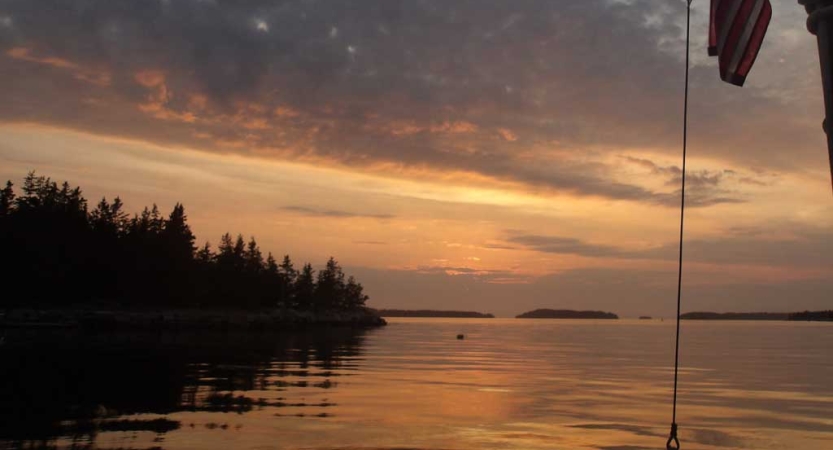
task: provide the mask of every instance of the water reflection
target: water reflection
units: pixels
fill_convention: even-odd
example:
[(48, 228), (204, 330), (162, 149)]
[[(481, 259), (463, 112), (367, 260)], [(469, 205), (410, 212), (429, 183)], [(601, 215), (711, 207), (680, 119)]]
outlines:
[[(289, 335), (186, 334), (70, 336), (10, 335), (0, 351), (0, 446), (118, 449), (268, 449), (346, 450), (433, 449), (473, 450), (524, 449), (633, 450), (662, 447), (667, 437), (673, 364), (674, 324), (646, 321), (564, 321), (496, 319), (395, 319), (385, 328), (358, 334), (347, 330)], [(833, 342), (832, 324), (784, 323), (703, 323), (686, 323), (678, 421), (682, 425), (680, 437), (686, 450), (721, 450), (755, 448), (833, 449), (833, 362), (829, 357)]]
[[(331, 329), (317, 332), (266, 333), (68, 334), (64, 333), (22, 332), (10, 333), (0, 351), (0, 444), (9, 448), (93, 447), (102, 433), (117, 433), (134, 439), (141, 433), (155, 433), (155, 443), (163, 442), (166, 433), (183, 428), (240, 429), (242, 424), (230, 425), (227, 414), (244, 414), (254, 411), (272, 411), (274, 416), (311, 417), (330, 417), (336, 405), (327, 394), (338, 387), (338, 378), (354, 374), (360, 363), (365, 330)], [(213, 414), (175, 414), (202, 412)]]

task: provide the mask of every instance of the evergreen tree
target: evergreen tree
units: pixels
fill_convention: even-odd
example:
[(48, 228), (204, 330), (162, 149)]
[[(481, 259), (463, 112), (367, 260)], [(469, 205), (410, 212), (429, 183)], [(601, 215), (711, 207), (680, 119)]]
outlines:
[(6, 182), (6, 186), (0, 193), (0, 216), (5, 216), (11, 213), (14, 203), (15, 195), (12, 182), (10, 180)]
[(345, 287), (345, 293), (344, 297), (345, 301), (344, 308), (351, 310), (363, 307), (368, 299), (367, 295), (363, 294), (363, 286), (359, 283), (357, 283), (354, 277), (350, 276)]
[(279, 272), (279, 268), (274, 257), (270, 251), (266, 260), (266, 264), (265, 269), (267, 274), (271, 276), (278, 277), (280, 276)]
[(236, 236), (238, 237), (234, 241), (229, 233), (225, 233), (221, 238), (217, 258), (219, 263), (225, 271), (238, 272), (242, 272), (245, 266), (245, 252), (246, 246), (241, 235)]
[(174, 207), (167, 220), (163, 222), (162, 229), (162, 237), (168, 252), (175, 259), (177, 264), (185, 265), (192, 259), (195, 249), (194, 244), (195, 238), (187, 222), (184, 207), (181, 203), (177, 203)]
[(108, 234), (115, 234), (115, 230), (113, 228), (112, 219), (110, 215), (111, 208), (109, 203), (104, 196), (91, 213), (90, 221), (94, 231), (97, 233)]
[(48, 179), (36, 176), (34, 170), (26, 176), (22, 187), (23, 195), (17, 198), (16, 206), (20, 210), (35, 210), (42, 205), (42, 194), (44, 190), (44, 185), (48, 184)]
[(263, 283), (264, 307), (286, 306), (283, 295), (283, 284), (282, 279), (277, 262), (270, 251), (267, 257), (263, 274), (264, 279)]
[(289, 255), (285, 255), (279, 267), (280, 280), (279, 295), (279, 303), (291, 307), (296, 304), (294, 287), (298, 276), (298, 272), (294, 267)]
[(361, 285), (351, 277), (347, 279), (338, 263), (332, 257), (318, 275), (307, 262), (299, 274), (287, 254), (279, 265), (270, 252), (266, 259), (253, 236), (247, 244), (240, 235), (223, 234), (215, 254), (208, 241), (197, 251), (183, 205), (177, 203), (168, 217), (163, 219), (156, 204), (129, 218), (119, 197), (110, 202), (104, 197), (91, 212), (80, 188), (58, 183), (30, 171), (22, 184), (22, 194), (17, 195), (10, 180), (0, 192), (0, 248), (6, 261), (11, 261), (3, 271), (7, 278), (30, 288), (25, 296), (0, 296), (0, 306), (57, 307), (73, 306), (72, 302), (83, 301), (85, 306), (99, 302), (115, 306), (201, 307), (206, 306), (240, 308), (273, 308), (280, 306), (322, 312), (340, 308), (359, 308), (367, 301)]
[(152, 234), (157, 235), (161, 233), (164, 227), (164, 220), (159, 210), (158, 206), (154, 203), (152, 206), (148, 219), (148, 231)]
[(295, 307), (301, 310), (313, 310), (315, 294), (315, 275), (311, 264), (308, 263), (304, 265), (293, 286)]
[(233, 242), (230, 233), (226, 233), (221, 237), (220, 242), (218, 249), (218, 259), (222, 262), (226, 261), (231, 262), (233, 255)]
[(146, 235), (149, 231), (150, 227), (150, 213), (149, 208), (145, 207), (140, 215), (136, 214), (130, 221), (128, 228), (128, 235), (134, 236), (134, 237)]
[(290, 255), (285, 255), (279, 267), (280, 272), (286, 282), (290, 285), (295, 284), (298, 273), (293, 264), (289, 256)]
[(87, 222), (87, 201), (83, 196), (80, 187), (70, 188), (66, 200), (66, 209), (75, 220), (79, 220)]
[(232, 254), (234, 258), (235, 266), (238, 270), (242, 270), (245, 266), (245, 259), (246, 245), (243, 239), (242, 234), (238, 234), (236, 239), (232, 250)]
[(210, 242), (206, 241), (203, 247), (200, 248), (196, 253), (196, 258), (197, 262), (203, 265), (208, 265), (214, 262), (215, 256), (211, 249)]
[(254, 237), (252, 237), (248, 243), (243, 256), (245, 260), (245, 268), (248, 273), (253, 274), (259, 274), (264, 268), (264, 263), (262, 253)]
[(321, 311), (339, 308), (343, 303), (342, 299), (344, 291), (344, 275), (342, 269), (332, 256), (330, 257), (326, 264), (325, 268), (318, 273), (315, 295), (315, 309)]
[(111, 205), (108, 201), (103, 197), (91, 214), (90, 220), (93, 230), (103, 235), (116, 236), (120, 235), (128, 229), (129, 222), (127, 213), (123, 211), (124, 204), (119, 197), (116, 197)]

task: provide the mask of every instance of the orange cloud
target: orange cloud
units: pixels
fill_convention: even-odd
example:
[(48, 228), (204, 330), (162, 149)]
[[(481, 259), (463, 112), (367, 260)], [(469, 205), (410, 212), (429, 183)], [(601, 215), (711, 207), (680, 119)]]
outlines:
[(417, 134), (426, 131), (439, 134), (463, 134), (474, 133), (478, 131), (479, 127), (471, 122), (463, 121), (447, 121), (426, 127), (418, 125), (412, 121), (395, 121), (383, 128), (391, 134), (395, 136), (408, 136)]
[(203, 110), (207, 108), (208, 102), (208, 97), (202, 94), (190, 94), (188, 104), (189, 109), (198, 110)]
[(470, 122), (464, 121), (446, 121), (441, 124), (430, 127), (429, 130), (434, 133), (450, 133), (454, 134), (473, 133), (478, 130), (478, 126)]
[(6, 55), (14, 59), (24, 61), (40, 64), (52, 67), (56, 69), (73, 72), (73, 77), (78, 80), (101, 86), (108, 86), (111, 82), (111, 77), (108, 71), (97, 71), (85, 68), (68, 60), (62, 58), (49, 56), (41, 57), (33, 55), (31, 48), (21, 47), (15, 47), (7, 50)]
[(497, 132), (503, 139), (507, 141), (512, 142), (517, 141), (518, 137), (512, 130), (505, 128), (498, 128)]
[(166, 78), (163, 72), (155, 70), (146, 70), (136, 73), (134, 76), (135, 81), (142, 86), (147, 88), (151, 91), (147, 96), (146, 102), (138, 105), (139, 110), (157, 119), (190, 123), (196, 122), (197, 118), (194, 114), (189, 111), (181, 112), (175, 111), (167, 107), (171, 95), (166, 84)]
[(249, 130), (266, 130), (273, 128), (269, 124), (266, 119), (262, 118), (254, 118), (241, 123), (241, 126)]
[(296, 110), (286, 106), (277, 106), (273, 111), (274, 116), (281, 118), (294, 118), (299, 116), (301, 114)]
[(15, 59), (38, 63), (51, 66), (56, 68), (67, 69), (77, 69), (78, 67), (76, 64), (64, 59), (55, 57), (36, 57), (31, 54), (31, 49), (23, 47), (16, 47), (8, 50), (5, 54)]
[(141, 71), (135, 74), (134, 78), (136, 82), (145, 87), (151, 88), (154, 87), (160, 87), (165, 88), (165, 76), (163, 72), (155, 70), (144, 70), (146, 71)]
[(391, 127), (390, 132), (395, 136), (406, 136), (416, 134), (424, 130), (424, 128), (419, 127), (414, 124), (410, 122), (395, 122)]

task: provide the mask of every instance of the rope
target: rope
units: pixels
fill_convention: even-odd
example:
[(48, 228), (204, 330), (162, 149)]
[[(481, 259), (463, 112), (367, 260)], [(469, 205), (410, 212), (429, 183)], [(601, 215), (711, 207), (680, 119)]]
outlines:
[(687, 138), (688, 109), (689, 75), (690, 34), (691, 0), (687, 0), (686, 33), (685, 91), (684, 100), (682, 175), (680, 222), (679, 255), (678, 272), (677, 302), (674, 380), (672, 419), (670, 433), (666, 445), (666, 450), (678, 450), (681, 446), (677, 436), (676, 409), (677, 401), (679, 360), (680, 325), (681, 303), (681, 294), (683, 251), (685, 198), (686, 164)]

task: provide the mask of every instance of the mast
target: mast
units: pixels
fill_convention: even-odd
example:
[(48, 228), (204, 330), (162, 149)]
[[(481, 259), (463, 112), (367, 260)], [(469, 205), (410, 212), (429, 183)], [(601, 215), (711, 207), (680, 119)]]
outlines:
[(807, 27), (809, 32), (817, 36), (826, 117), (823, 123), (823, 128), (826, 133), (831, 172), (831, 186), (833, 186), (833, 0), (798, 0), (799, 4), (803, 5), (808, 14)]

